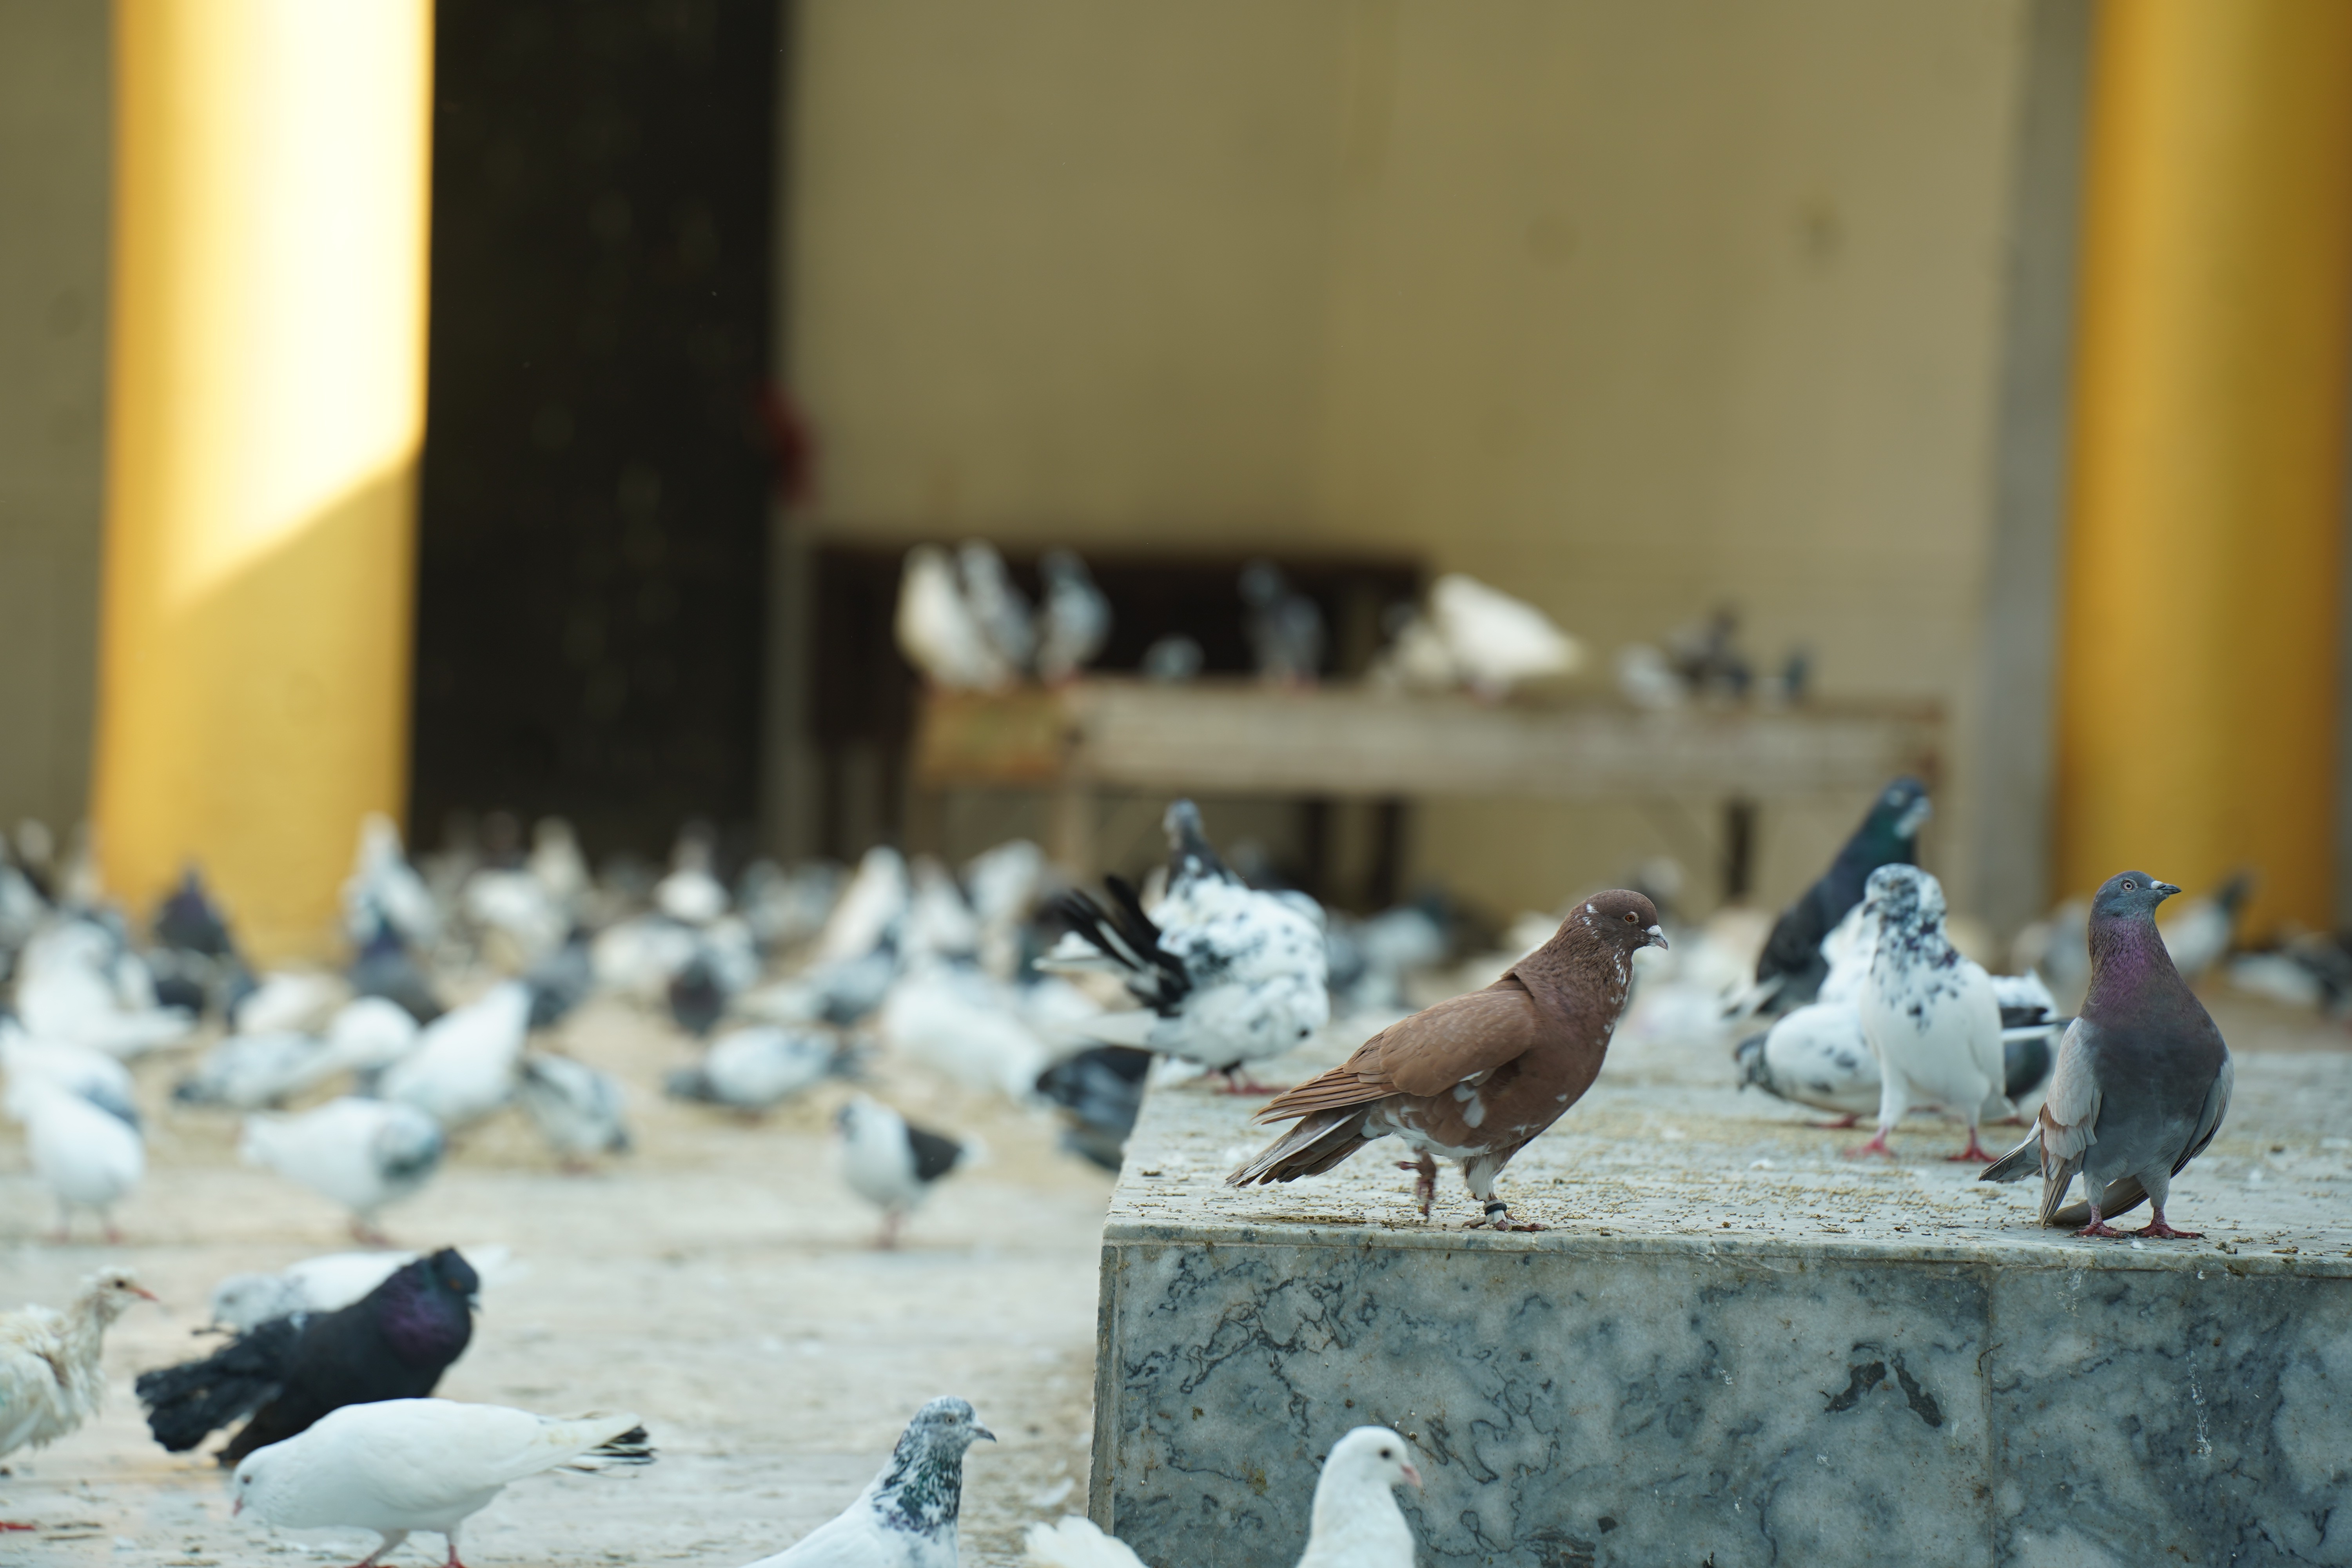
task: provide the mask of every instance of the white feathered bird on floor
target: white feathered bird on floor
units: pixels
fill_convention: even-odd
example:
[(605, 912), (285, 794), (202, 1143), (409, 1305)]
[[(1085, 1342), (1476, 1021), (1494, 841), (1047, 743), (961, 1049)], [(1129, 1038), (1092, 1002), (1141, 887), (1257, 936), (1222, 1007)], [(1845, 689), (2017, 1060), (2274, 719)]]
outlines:
[(1937, 879), (1913, 866), (1898, 863), (1880, 867), (1869, 876), (1861, 909), (1872, 954), (1858, 998), (1863, 1030), (1879, 1064), (1882, 1081), (1877, 1131), (1872, 1140), (1855, 1152), (1891, 1155), (1886, 1135), (1914, 1104), (1937, 1104), (1966, 1121), (1968, 1146), (1953, 1159), (1991, 1163), (1978, 1136), (1987, 1109), (2002, 1117), (2014, 1111), (2003, 1094), (2005, 1070), (2000, 1004), (1988, 973), (1954, 949), (1945, 931), (1945, 900)]
[(38, 1078), (78, 1095), (136, 1129), (140, 1125), (131, 1075), (120, 1058), (94, 1048), (60, 1042), (31, 1040), (11, 1021), (0, 1019), (0, 1070), (5, 1070), (10, 1089)]
[(885, 1221), (877, 1244), (883, 1248), (894, 1247), (905, 1217), (928, 1196), (932, 1187), (950, 1173), (975, 1163), (980, 1147), (910, 1123), (898, 1112), (860, 1093), (845, 1103), (835, 1116), (842, 1137), (841, 1172), (850, 1189), (882, 1211)]
[(452, 1131), (487, 1116), (505, 1105), (514, 1091), (529, 1027), (531, 997), (529, 986), (519, 981), (501, 982), (478, 999), (443, 1016), (422, 1031), (416, 1047), (385, 1073), (381, 1088), (384, 1098), (416, 1107)]
[(247, 1118), (240, 1142), (239, 1156), (247, 1163), (264, 1167), (350, 1210), (353, 1237), (370, 1245), (383, 1241), (376, 1222), (383, 1208), (416, 1194), (437, 1169), (447, 1146), (440, 1124), (426, 1113), (404, 1103), (345, 1097), (293, 1116), (257, 1115)]
[(0, 1460), (21, 1449), (42, 1447), (78, 1428), (100, 1408), (106, 1385), (100, 1364), (104, 1331), (138, 1300), (157, 1300), (129, 1270), (110, 1269), (89, 1277), (73, 1302), (62, 1311), (33, 1304), (0, 1316)]
[(110, 1211), (134, 1190), (144, 1173), (144, 1141), (136, 1126), (46, 1076), (36, 1074), (12, 1079), (7, 1100), (8, 1112), (24, 1125), (34, 1172), (56, 1200), (59, 1215), (56, 1240), (69, 1239), (74, 1211), (86, 1208), (98, 1214), (108, 1242), (120, 1240)]
[(965, 1452), (975, 1439), (995, 1440), (965, 1400), (945, 1395), (924, 1405), (900, 1435), (889, 1461), (845, 1511), (782, 1552), (762, 1559), (750, 1568), (958, 1568), (958, 1525)]
[(14, 1005), (26, 1032), (35, 1038), (78, 1044), (127, 1059), (183, 1038), (194, 1030), (196, 1019), (184, 1008), (156, 1006), (151, 973), (111, 931), (91, 920), (75, 917), (57, 921), (36, 934), (18, 956)]
[(1045, 1041), (1018, 1013), (1010, 990), (972, 965), (932, 961), (919, 965), (892, 984), (876, 1022), (885, 1045), (894, 1053), (977, 1090), (998, 1092), (1017, 1102), (1028, 1100), (1052, 1056)]
[(1328, 1022), (1328, 962), (1319, 910), (1300, 896), (1252, 890), (1223, 863), (1203, 835), (1199, 813), (1190, 800), (1177, 800), (1163, 818), (1171, 850), (1166, 893), (1148, 913), (1132, 888), (1119, 878), (1105, 879), (1115, 909), (1075, 890), (1054, 905), (1070, 928), (1037, 967), (1050, 971), (1106, 973), (1118, 976), (1143, 1008), (1101, 1015), (1087, 1027), (1101, 1042), (1166, 1052), (1225, 1074), (1235, 1090), (1252, 1088), (1240, 1074), (1244, 1065), (1296, 1048)]
[[(1391, 1429), (1369, 1426), (1355, 1428), (1335, 1445), (1318, 1480), (1312, 1506), (1309, 1538), (1299, 1568), (1412, 1568), (1415, 1549), (1411, 1529), (1394, 1498), (1393, 1488), (1402, 1483), (1420, 1488), (1422, 1480), (1405, 1440)], [(1133, 1549), (1081, 1517), (1070, 1516), (1055, 1522), (1031, 1524), (1024, 1539), (1028, 1561), (1044, 1568), (1146, 1568)]]
[(509, 1484), (554, 1470), (593, 1471), (650, 1462), (653, 1454), (637, 1417), (626, 1412), (557, 1418), (506, 1407), (436, 1399), (403, 1399), (342, 1405), (297, 1436), (250, 1453), (236, 1468), (233, 1511), (281, 1529), (368, 1529), (383, 1539), (358, 1567), (369, 1568), (415, 1531), (444, 1535), (450, 1566), (459, 1568), (459, 1534), (465, 1521), (487, 1506)]

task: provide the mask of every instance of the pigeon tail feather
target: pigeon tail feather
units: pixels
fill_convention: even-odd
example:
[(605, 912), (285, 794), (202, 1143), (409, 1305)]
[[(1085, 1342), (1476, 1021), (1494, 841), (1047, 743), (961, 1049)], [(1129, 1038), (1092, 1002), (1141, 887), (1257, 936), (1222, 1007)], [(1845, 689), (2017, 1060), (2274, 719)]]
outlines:
[(1226, 1178), (1226, 1185), (1237, 1186), (1290, 1181), (1328, 1171), (1364, 1145), (1363, 1129), (1371, 1107), (1356, 1105), (1310, 1113), (1265, 1150)]
[[(557, 1468), (569, 1471), (593, 1473), (611, 1468), (643, 1466), (654, 1462), (656, 1453), (643, 1425), (637, 1424)], [(583, 1416), (577, 1419), (583, 1422), (595, 1418)]]
[(169, 1452), (194, 1450), (212, 1433), (250, 1415), (278, 1397), (284, 1386), (305, 1318), (299, 1314), (271, 1319), (241, 1334), (209, 1357), (141, 1373), (134, 1382), (135, 1394), (145, 1408), (152, 1435)]
[(2010, 1152), (1985, 1168), (1979, 1179), (1985, 1182), (2011, 1183), (2042, 1172), (2042, 1130), (2037, 1123), (2030, 1129), (2025, 1138)]

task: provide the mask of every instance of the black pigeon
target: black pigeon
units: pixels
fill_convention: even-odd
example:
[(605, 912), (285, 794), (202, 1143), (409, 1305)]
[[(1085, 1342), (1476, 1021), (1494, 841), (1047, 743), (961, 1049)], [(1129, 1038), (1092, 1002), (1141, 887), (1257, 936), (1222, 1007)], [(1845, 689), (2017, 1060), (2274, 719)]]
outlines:
[(331, 1411), (348, 1405), (429, 1396), (442, 1373), (469, 1343), (479, 1277), (455, 1248), (446, 1248), (398, 1268), (365, 1297), (331, 1313), (295, 1313), (259, 1323), (207, 1358), (140, 1374), (134, 1384), (153, 1436), (170, 1452), (196, 1448), (211, 1433), (249, 1415), (251, 1418), (216, 1456), (222, 1467), (235, 1467), (247, 1453), (301, 1433)]
[(1825, 873), (1779, 917), (1759, 958), (1751, 1000), (1769, 1015), (1777, 1016), (1814, 1001), (1830, 966), (1821, 949), (1822, 942), (1860, 901), (1870, 874), (1883, 865), (1916, 863), (1916, 837), (1931, 810), (1926, 785), (1907, 775), (1890, 783)]
[(533, 1030), (551, 1028), (575, 1009), (588, 995), (595, 981), (588, 931), (575, 923), (563, 943), (531, 964), (522, 977), (532, 997), (528, 1026)]
[(213, 1007), (229, 1014), (257, 984), (237, 950), (226, 917), (212, 898), (196, 868), (191, 865), (158, 908), (151, 928), (155, 944), (144, 956), (153, 982), (157, 1005), (182, 1007), (199, 1015)]
[[(2209, 1014), (2175, 967), (2153, 920), (2157, 906), (2180, 889), (2135, 871), (2110, 878), (2093, 900), (2088, 928), (2092, 978), (2081, 1012), (2061, 1044), (2056, 1067), (2034, 1126), (2019, 1146), (1982, 1172), (1985, 1181), (2010, 1182), (2037, 1172), (2043, 1176), (2041, 1223), (2080, 1227), (2082, 1237), (2121, 1237), (2105, 1223), (2147, 1201), (2154, 1213), (2141, 1237), (2192, 1239), (2198, 1233), (2175, 1231), (2164, 1218), (2169, 1181), (2210, 1144), (2226, 1115), (2234, 1076), (2229, 1050)], [(2083, 1175), (2085, 1202), (2060, 1207), (2076, 1173)]]
[(1062, 1134), (1062, 1147), (1115, 1173), (1120, 1169), (1125, 1143), (1139, 1111), (1145, 1079), (1154, 1057), (1150, 1051), (1121, 1046), (1100, 1046), (1078, 1052), (1046, 1069), (1036, 1080), (1036, 1091), (1070, 1112), (1070, 1122)]
[(695, 956), (671, 978), (667, 990), (668, 1007), (674, 1021), (688, 1033), (707, 1038), (726, 1013), (730, 998), (715, 966), (703, 955)]
[(431, 984), (392, 922), (375, 913), (373, 930), (352, 962), (347, 975), (356, 996), (387, 999), (409, 1013), (421, 1026), (436, 1021), (445, 1010)]

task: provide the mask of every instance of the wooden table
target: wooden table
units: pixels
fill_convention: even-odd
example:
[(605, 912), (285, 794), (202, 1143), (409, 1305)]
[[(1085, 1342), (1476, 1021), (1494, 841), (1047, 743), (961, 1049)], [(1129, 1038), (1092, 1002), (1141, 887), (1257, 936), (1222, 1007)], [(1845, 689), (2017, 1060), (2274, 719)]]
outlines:
[(1015, 786), (1051, 791), (1055, 800), (1051, 851), (1078, 874), (1096, 871), (1094, 800), (1103, 789), (1381, 800), (1452, 795), (1595, 802), (1706, 797), (1727, 810), (1727, 879), (1744, 891), (1744, 867), (1728, 863), (1752, 853), (1754, 813), (1761, 804), (1831, 795), (1851, 798), (1905, 773), (1936, 783), (1943, 723), (1935, 705), (1811, 704), (1776, 711), (1746, 707), (1644, 712), (1613, 700), (1482, 704), (1462, 695), (1411, 696), (1351, 685), (1291, 690), (1229, 680), (1168, 685), (1109, 678), (996, 693), (929, 692), (918, 716), (912, 770), (918, 789)]

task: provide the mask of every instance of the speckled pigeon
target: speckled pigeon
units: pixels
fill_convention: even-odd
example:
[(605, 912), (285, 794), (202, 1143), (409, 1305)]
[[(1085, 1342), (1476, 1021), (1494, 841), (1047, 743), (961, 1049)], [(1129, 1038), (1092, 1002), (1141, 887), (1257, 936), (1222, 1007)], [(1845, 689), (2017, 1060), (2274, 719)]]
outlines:
[[(2234, 1077), (2230, 1053), (2215, 1024), (2174, 966), (2154, 921), (2156, 907), (2180, 889), (2128, 870), (2105, 882), (2093, 901), (2089, 924), (2090, 987), (2080, 1014), (2062, 1042), (2047, 1097), (2026, 1140), (1983, 1172), (1982, 1180), (2008, 1183), (2037, 1171), (2044, 1177), (2040, 1215), (2042, 1225), (2081, 1226), (2078, 1236), (2118, 1237), (2106, 1222), (2148, 1200), (2154, 1213), (2141, 1237), (2192, 1239), (2200, 1233), (2175, 1231), (2164, 1218), (2169, 1180), (2209, 1145), (2226, 1115)], [(2060, 1207), (2076, 1173), (2084, 1175), (2085, 1202)]]

